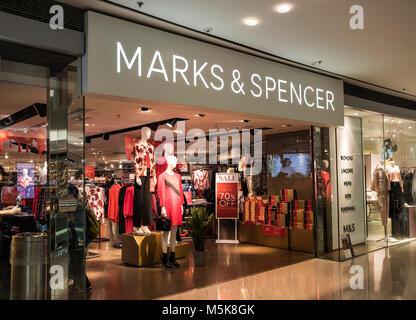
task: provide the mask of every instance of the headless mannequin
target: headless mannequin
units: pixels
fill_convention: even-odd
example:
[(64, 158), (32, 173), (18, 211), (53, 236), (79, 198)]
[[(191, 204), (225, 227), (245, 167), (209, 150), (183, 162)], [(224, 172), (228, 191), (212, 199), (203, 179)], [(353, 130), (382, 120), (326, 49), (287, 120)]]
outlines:
[[(148, 235), (152, 234), (148, 227), (150, 226), (150, 222), (144, 222), (140, 227), (136, 226), (133, 227), (133, 233), (135, 234), (144, 235)], [(148, 139), (150, 138), (151, 134), (151, 129), (147, 127), (143, 127), (141, 131), (141, 139), (139, 144), (147, 146), (148, 144)], [(146, 177), (150, 179), (152, 178), (150, 177), (143, 175), (138, 175), (136, 171), (136, 183), (139, 187), (143, 188), (142, 177)], [(137, 160), (135, 155), (134, 162), (135, 164)], [(141, 159), (142, 162), (146, 161), (145, 159)], [(153, 178), (156, 179), (156, 177), (151, 177)], [(148, 191), (143, 191), (146, 192)]]
[(371, 186), (371, 190), (377, 193), (377, 201), (379, 208), (380, 215), (382, 224), (384, 228), (384, 232), (385, 234), (383, 239), (377, 240), (380, 241), (386, 239), (387, 235), (387, 225), (389, 213), (389, 201), (390, 203), (389, 197), (390, 183), (387, 172), (384, 168), (384, 160), (380, 160), (375, 170), (374, 171)]
[[(175, 249), (176, 243), (176, 236), (178, 225), (176, 225), (171, 227), (171, 231), (163, 231), (162, 242), (162, 250), (163, 254), (166, 258), (162, 258), (162, 263), (163, 267), (167, 268), (171, 268), (172, 266), (166, 263), (167, 253), (167, 248), (169, 243), (170, 247), (171, 257), (170, 261), (174, 267), (179, 267), (179, 264), (175, 261), (174, 256)], [(167, 168), (165, 173), (172, 176), (175, 175), (174, 169), (176, 168), (177, 162), (177, 157), (171, 155), (166, 158), (167, 160)], [(161, 208), (161, 214), (163, 217), (167, 217), (167, 210), (163, 205)], [(181, 214), (183, 214), (183, 205), (181, 205)]]
[[(396, 236), (400, 236), (400, 232), (398, 230), (398, 212), (402, 204), (400, 200), (401, 198), (401, 194), (397, 194), (404, 191), (403, 184), (402, 180), (399, 166), (396, 166), (393, 160), (389, 162), (388, 174), (391, 185), (390, 198), (390, 214), (392, 222), (392, 237), (389, 237), (389, 241), (393, 242), (397, 242)], [(394, 188), (394, 184), (400, 183), (399, 192), (397, 189), (399, 188)]]

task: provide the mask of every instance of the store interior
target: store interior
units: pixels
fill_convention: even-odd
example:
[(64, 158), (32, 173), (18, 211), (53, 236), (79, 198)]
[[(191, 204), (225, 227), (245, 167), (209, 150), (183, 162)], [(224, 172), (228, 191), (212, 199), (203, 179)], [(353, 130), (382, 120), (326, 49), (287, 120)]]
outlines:
[[(131, 298), (154, 298), (287, 265), (312, 258), (315, 249), (314, 236), (313, 177), (311, 123), (203, 108), (92, 94), (77, 98), (73, 79), (69, 96), (68, 119), (68, 185), (78, 190), (79, 201), (83, 201), (83, 180), (87, 197), (90, 190), (99, 190), (95, 203), (86, 200), (100, 226), (99, 237), (88, 245), (87, 272), (96, 289), (90, 294), (105, 298), (116, 298), (118, 294), (106, 295), (121, 281), (126, 289), (133, 279), (146, 282)], [(163, 129), (173, 134), (173, 153), (181, 164), (174, 169), (180, 176), (186, 204), (182, 223), (176, 238), (177, 244), (189, 243), (188, 252), (177, 259), (181, 267), (167, 272), (156, 263), (139, 266), (123, 261), (123, 234), (135, 232), (131, 224), (120, 229), (120, 222), (109, 211), (110, 190), (114, 185), (131, 187), (136, 181), (133, 146), (141, 141), (144, 126), (151, 129), (149, 140), (163, 159), (166, 143), (158, 144), (154, 142), (156, 130)], [(8, 261), (11, 236), (17, 232), (42, 230), (42, 201), (38, 201), (41, 190), (47, 187), (47, 123), (46, 108), (47, 96), (46, 81), (36, 78), (23, 81), (2, 81), (0, 86), (1, 118), (0, 139), (1, 146), (0, 163), (6, 172), (1, 183), (3, 211), (12, 210), (20, 193), (20, 212), (14, 213), (8, 224), (3, 217), (1, 251), (2, 287), (9, 287), (10, 265)], [(346, 107), (345, 116), (362, 118), (362, 131), (366, 197), (365, 242), (355, 245), (356, 254), (403, 243), (416, 238), (414, 212), (416, 212), (413, 174), (416, 167), (416, 138), (413, 121), (391, 117)], [(237, 244), (216, 244), (216, 238), (228, 240), (235, 238), (234, 220), (223, 220), (218, 235), (217, 222), (214, 218), (207, 231), (207, 258), (205, 267), (195, 266), (190, 235), (186, 223), (192, 207), (204, 207), (210, 213), (215, 213), (215, 176), (217, 172), (237, 173), (239, 180), (239, 215), (237, 223)], [(235, 133), (226, 139), (226, 152), (220, 153), (221, 133), (216, 145), (218, 155), (213, 163), (195, 163), (192, 154), (208, 161), (211, 144), (185, 141), (185, 152), (178, 151), (182, 136), (193, 132), (200, 137), (208, 136), (210, 130), (235, 129)], [(241, 147), (242, 136), (246, 129), (249, 136), (250, 153), (253, 157), (256, 143), (262, 147), (260, 173), (251, 175)], [(381, 191), (374, 181), (375, 171), (380, 168), (387, 172), (393, 161), (401, 175), (391, 176), (401, 189), (392, 195), (390, 185)], [(328, 144), (318, 170), (316, 182), (320, 191), (328, 192), (330, 148)], [(159, 215), (159, 209), (152, 193), (152, 216)], [(254, 129), (262, 129), (261, 143), (256, 142)], [(85, 142), (85, 177), (81, 165)], [(194, 181), (202, 173), (203, 181)], [(149, 227), (154, 230), (153, 222)]]
[[(302, 200), (313, 200), (311, 163), (310, 124), (282, 119), (227, 112), (208, 108), (200, 108), (89, 94), (85, 97), (86, 168), (91, 167), (92, 175), (86, 181), (86, 189), (97, 187), (111, 190), (112, 184), (129, 185), (134, 184), (135, 174), (133, 162), (135, 154), (130, 154), (131, 146), (141, 140), (143, 125), (152, 129), (150, 140), (155, 137), (155, 128), (169, 130), (174, 134), (174, 153), (177, 159), (187, 160), (181, 167), (176, 168), (181, 177), (184, 192), (188, 194), (186, 200), (187, 208), (204, 206), (209, 213), (215, 213), (215, 172), (237, 172), (240, 178), (239, 207), (240, 211), (237, 232), (238, 244), (216, 244), (218, 220), (214, 218), (207, 232), (207, 258), (205, 267), (195, 267), (193, 254), (189, 251), (186, 257), (177, 257), (181, 267), (168, 277), (170, 285), (157, 284), (157, 280), (153, 281), (153, 290), (136, 292), (139, 297), (157, 297), (246, 275), (312, 258), (313, 247), (312, 224), (308, 219), (307, 231), (305, 223), (299, 221), (298, 227), (309, 234), (291, 248), (289, 243), (290, 209), (286, 207), (287, 217), (281, 218), (271, 210), (267, 220), (265, 200), (275, 202), (278, 206), (281, 190), (292, 190), (289, 201)], [(87, 264), (87, 273), (92, 281), (102, 286), (110, 286), (106, 269), (121, 276), (139, 271), (138, 276), (153, 279), (165, 274), (158, 264), (139, 268), (122, 262), (123, 239), (119, 221), (104, 214), (99, 240), (90, 243)], [(185, 142), (186, 154), (178, 153), (178, 144), (182, 135), (200, 129), (203, 135), (209, 135), (209, 130), (236, 129), (238, 138), (242, 141), (242, 130), (263, 129), (261, 140), (262, 154), (261, 159), (262, 171), (251, 178), (242, 172), (240, 142), (233, 141), (232, 135), (226, 139), (227, 151), (220, 153), (220, 137), (217, 142), (218, 156), (214, 163), (195, 163), (188, 154), (192, 150), (207, 162), (212, 146), (207, 142), (198, 149), (191, 146), (197, 142)], [(221, 220), (220, 239), (235, 239), (234, 220)], [(186, 222), (191, 211), (186, 210), (177, 240), (192, 245)], [(195, 172), (206, 172), (207, 181), (202, 183), (195, 181)], [(283, 155), (291, 165), (291, 170), (283, 174), (282, 165)], [(250, 139), (251, 154), (255, 149), (253, 130)], [(261, 227), (266, 223), (272, 229), (265, 234)], [(74, 172), (71, 183), (78, 184), (78, 178)], [(157, 208), (153, 208), (153, 215), (157, 215)], [(165, 122), (172, 119), (179, 119), (171, 123)], [(122, 231), (135, 233), (134, 229)]]
[(366, 207), (366, 245), (369, 252), (382, 247), (398, 245), (415, 239), (413, 212), (415, 204), (416, 186), (413, 179), (416, 166), (416, 146), (415, 121), (384, 115), (378, 113), (350, 108), (345, 108), (345, 114), (349, 116), (362, 119), (363, 152), (364, 160)]

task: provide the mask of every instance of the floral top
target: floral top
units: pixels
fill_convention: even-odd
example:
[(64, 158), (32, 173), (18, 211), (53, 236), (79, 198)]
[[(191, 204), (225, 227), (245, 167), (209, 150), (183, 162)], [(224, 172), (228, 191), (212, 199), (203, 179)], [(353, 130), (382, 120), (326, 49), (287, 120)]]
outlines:
[(156, 175), (156, 168), (154, 156), (154, 146), (147, 142), (140, 141), (135, 144), (133, 149), (134, 155), (134, 163), (135, 175), (136, 177), (143, 176), (147, 176), (147, 169), (150, 169), (150, 176), (155, 177)]
[(205, 190), (209, 189), (209, 179), (208, 172), (205, 170), (197, 170), (193, 172), (193, 182), (195, 190)]
[[(104, 188), (98, 187), (92, 187), (86, 186), (85, 188), (86, 196), (88, 203), (89, 206), (93, 212), (97, 220), (102, 224), (104, 223), (105, 214), (104, 213), (104, 206), (106, 199), (105, 192)], [(82, 191), (83, 193), (82, 187), (78, 187), (79, 195), (79, 197), (83, 198)]]

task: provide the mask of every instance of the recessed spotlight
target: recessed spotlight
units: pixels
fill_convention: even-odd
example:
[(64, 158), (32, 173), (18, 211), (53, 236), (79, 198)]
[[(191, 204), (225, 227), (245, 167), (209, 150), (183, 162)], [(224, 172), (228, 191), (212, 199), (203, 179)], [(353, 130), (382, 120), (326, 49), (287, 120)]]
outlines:
[(5, 159), (8, 159), (10, 157), (7, 155), (5, 155)]
[(196, 114), (193, 116), (198, 117), (203, 117), (206, 115), (204, 114)]
[(393, 135), (394, 139), (396, 136), (394, 133)]
[(293, 7), (293, 5), (288, 3), (281, 3), (283, 4), (279, 4), (275, 7), (275, 11), (277, 11), (279, 13), (286, 13), (290, 11)]
[(397, 122), (400, 124), (403, 122), (400, 120)]
[(360, 114), (357, 112), (355, 112), (354, 115), (358, 116)]
[(376, 139), (372, 138), (369, 140), (373, 141)]
[(410, 129), (412, 129), (412, 126), (407, 127)]
[(289, 124), (284, 124), (280, 126), (282, 126), (284, 128), (293, 126)]
[(138, 110), (143, 112), (147, 112), (150, 111), (150, 108), (146, 107), (139, 107)]
[(244, 24), (246, 24), (248, 26), (255, 26), (259, 23), (259, 19), (258, 19), (254, 17), (248, 17), (243, 20)]
[(239, 122), (248, 123), (250, 121), (248, 120), (239, 120)]

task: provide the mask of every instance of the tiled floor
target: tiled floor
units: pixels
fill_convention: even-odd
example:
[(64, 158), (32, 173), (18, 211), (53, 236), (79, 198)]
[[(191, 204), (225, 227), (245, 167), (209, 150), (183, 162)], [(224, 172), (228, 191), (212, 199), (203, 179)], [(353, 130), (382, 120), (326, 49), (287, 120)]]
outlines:
[(152, 299), (183, 292), (190, 290), (228, 281), (263, 272), (286, 266), (311, 259), (312, 254), (246, 244), (223, 244), (217, 245), (210, 240), (207, 244), (207, 262), (205, 267), (194, 267), (192, 254), (189, 255), (186, 264), (179, 269), (169, 270), (160, 269), (160, 266), (141, 268), (123, 265), (121, 261), (121, 249), (112, 249), (111, 242), (95, 243), (90, 243), (89, 250), (101, 254), (100, 258), (87, 259), (87, 274), (91, 281), (93, 288), (88, 294), (88, 299)]
[[(264, 272), (233, 280), (223, 283), (192, 290), (180, 294), (163, 297), (163, 299), (303, 299), (416, 299), (416, 243), (412, 242), (389, 249), (384, 249), (341, 263), (319, 259), (309, 260), (285, 267)], [(360, 266), (363, 271), (363, 289), (351, 289), (350, 282), (356, 283), (350, 271), (352, 266)]]

